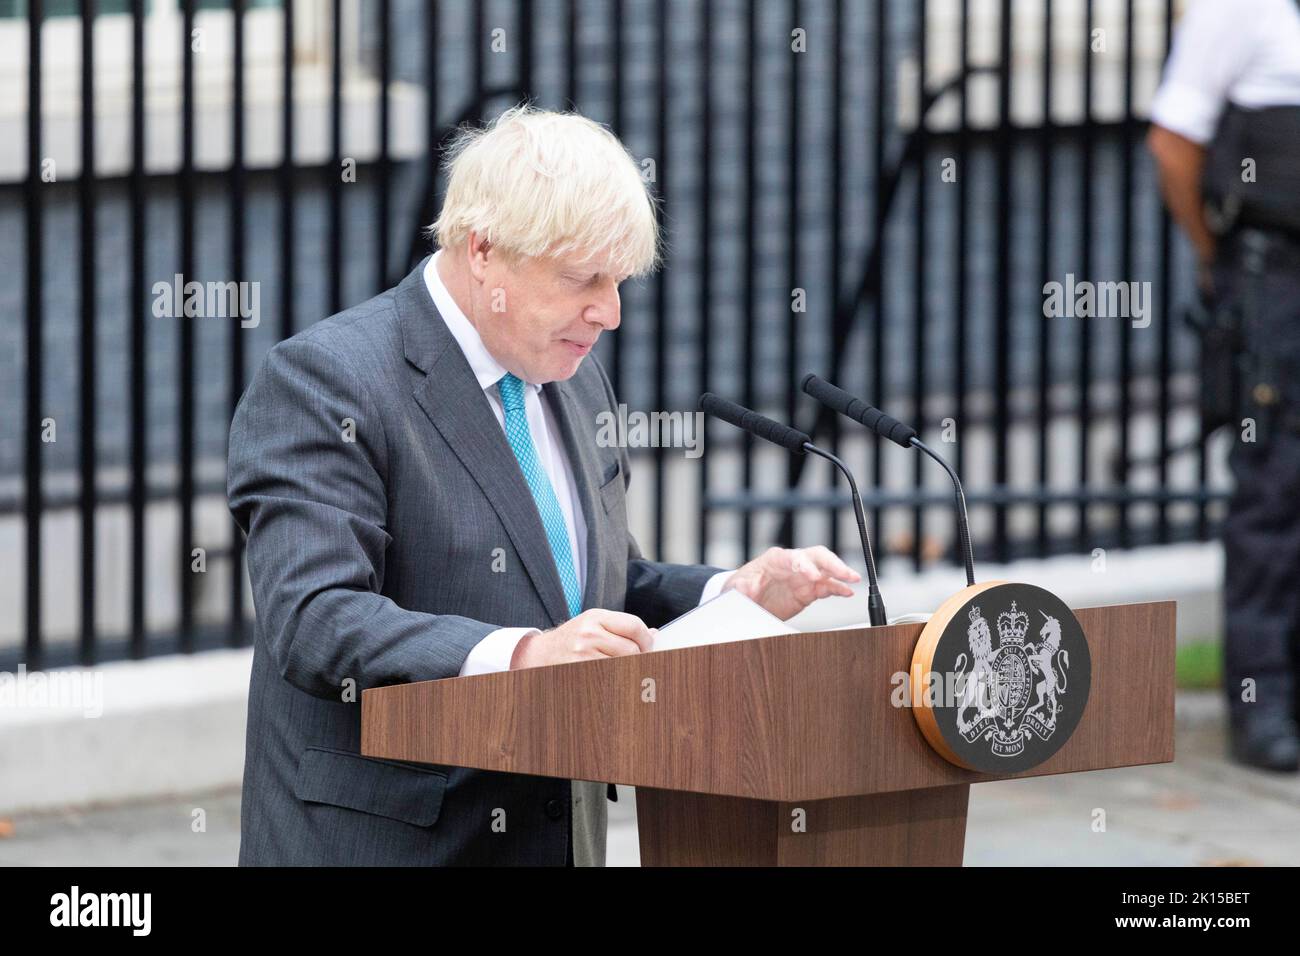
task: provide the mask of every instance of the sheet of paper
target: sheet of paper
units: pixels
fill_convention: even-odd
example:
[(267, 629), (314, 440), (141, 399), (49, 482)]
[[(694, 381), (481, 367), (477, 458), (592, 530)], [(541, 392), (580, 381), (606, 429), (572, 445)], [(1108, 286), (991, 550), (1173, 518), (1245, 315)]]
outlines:
[[(796, 629), (804, 632), (826, 631), (837, 630), (855, 630), (874, 627), (869, 620), (857, 620), (846, 622), (822, 623), (816, 626), (812, 626)], [(889, 617), (887, 623), (891, 625), (918, 623), (927, 623), (932, 615), (926, 612), (916, 612)]]
[(932, 615), (927, 612), (914, 612), (900, 615), (889, 620), (890, 625), (917, 623), (924, 623), (928, 622)]
[[(928, 622), (932, 615), (924, 612), (917, 612), (890, 617), (887, 622), (889, 626), (896, 625)], [(819, 630), (853, 630), (874, 627), (868, 619), (850, 623), (838, 624), (834, 627), (819, 628)]]
[(735, 590), (729, 590), (710, 601), (675, 619), (660, 629), (651, 650), (656, 651), (798, 633), (796, 629), (787, 624)]

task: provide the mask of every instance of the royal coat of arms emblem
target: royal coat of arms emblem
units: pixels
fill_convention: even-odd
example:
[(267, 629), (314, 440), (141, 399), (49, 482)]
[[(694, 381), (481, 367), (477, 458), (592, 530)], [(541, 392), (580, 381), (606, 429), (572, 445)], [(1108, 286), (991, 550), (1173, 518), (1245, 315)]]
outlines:
[[(914, 686), (943, 687), (944, 695), (918, 702), (927, 713), (917, 715), (924, 733), (945, 757), (967, 768), (1003, 773), (1026, 769), (1046, 759), (1064, 744), (1081, 718), (1090, 687), (1090, 659), (1086, 639), (1075, 617), (1059, 599), (1040, 588), (1019, 584), (995, 584), (973, 588), (969, 598), (935, 616), (918, 642), (913, 668)], [(931, 680), (917, 683), (917, 666), (925, 669)]]
[(998, 645), (994, 648), (990, 628), (978, 605), (969, 607), (967, 636), (971, 659), (962, 653), (957, 660), (957, 681), (961, 697), (956, 716), (957, 730), (968, 743), (981, 739), (988, 741), (993, 755), (1008, 757), (1019, 755), (1032, 734), (1045, 741), (1055, 732), (1057, 714), (1068, 685), (1069, 651), (1061, 646), (1061, 625), (1058, 619), (1040, 611), (1044, 623), (1034, 640), (1026, 640), (1030, 617), (1013, 600), (1010, 610), (997, 615)]

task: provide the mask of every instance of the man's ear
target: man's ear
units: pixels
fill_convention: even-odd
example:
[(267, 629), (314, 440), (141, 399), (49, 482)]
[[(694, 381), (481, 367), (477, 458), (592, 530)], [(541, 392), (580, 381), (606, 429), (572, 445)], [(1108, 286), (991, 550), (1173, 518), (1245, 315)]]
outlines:
[(479, 283), (486, 281), (486, 274), (489, 257), (492, 251), (492, 245), (487, 239), (471, 229), (466, 240), (466, 250), (467, 262), (471, 276)]

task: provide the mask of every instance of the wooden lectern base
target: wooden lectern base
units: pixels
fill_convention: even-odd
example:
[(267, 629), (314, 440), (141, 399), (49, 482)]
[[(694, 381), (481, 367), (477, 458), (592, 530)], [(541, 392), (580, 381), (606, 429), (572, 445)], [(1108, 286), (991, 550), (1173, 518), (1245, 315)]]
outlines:
[[(857, 866), (928, 865), (961, 866), (963, 859), (969, 784), (791, 803), (638, 787), (635, 791), (642, 866)], [(804, 832), (797, 832), (798, 810), (803, 809)]]

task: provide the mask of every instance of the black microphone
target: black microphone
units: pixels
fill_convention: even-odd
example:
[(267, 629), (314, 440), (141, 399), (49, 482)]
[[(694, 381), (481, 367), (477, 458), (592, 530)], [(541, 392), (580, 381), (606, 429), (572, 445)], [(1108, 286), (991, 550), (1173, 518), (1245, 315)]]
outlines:
[(791, 427), (783, 425), (752, 410), (711, 393), (704, 393), (699, 400), (699, 408), (707, 414), (720, 419), (765, 440), (778, 445), (795, 454), (804, 454), (811, 439), (808, 435)]
[(879, 588), (874, 560), (862, 505), (857, 486), (853, 476), (845, 464), (836, 456), (814, 445), (807, 434), (766, 417), (754, 411), (710, 393), (704, 393), (699, 400), (700, 410), (754, 435), (780, 446), (795, 454), (812, 453), (828, 460), (838, 468), (849, 482), (867, 572), (869, 620), (872, 626), (883, 626), (888, 622)]
[(960, 479), (947, 461), (919, 438), (915, 430), (812, 373), (807, 373), (801, 383), (802, 390), (825, 406), (861, 424), (902, 447), (918, 449), (941, 465), (950, 477), (955, 489), (955, 504), (960, 550), (964, 564), (968, 585), (974, 585), (973, 554), (969, 530), (968, 511)]

